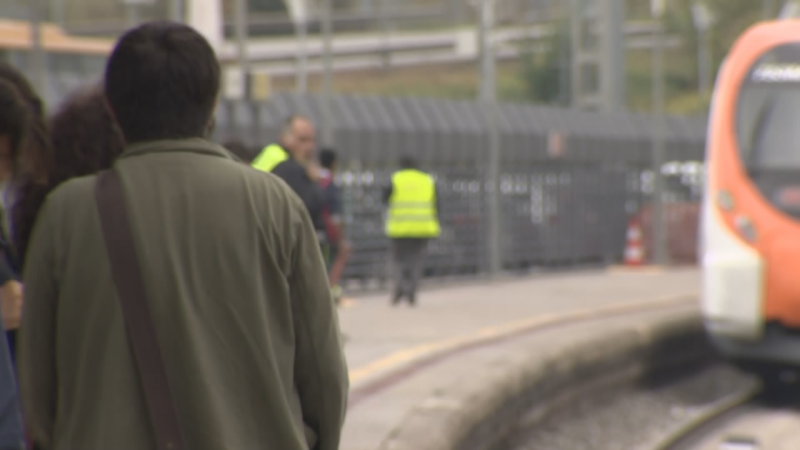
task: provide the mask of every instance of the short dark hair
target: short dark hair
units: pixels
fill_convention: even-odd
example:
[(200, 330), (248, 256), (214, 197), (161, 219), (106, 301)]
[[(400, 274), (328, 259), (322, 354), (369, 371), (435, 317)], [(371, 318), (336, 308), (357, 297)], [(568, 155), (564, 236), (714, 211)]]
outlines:
[(108, 61), (105, 76), (105, 94), (125, 138), (129, 143), (163, 139), (176, 139), (205, 136), (214, 111), (220, 87), (220, 66), (213, 49), (202, 35), (189, 26), (169, 21), (156, 21), (143, 24), (125, 33), (117, 43)]
[(337, 160), (337, 156), (335, 150), (328, 148), (323, 148), (320, 152), (319, 156), (320, 164), (323, 168), (328, 169), (332, 169)]
[(399, 166), (403, 169), (418, 169), (419, 167), (418, 161), (413, 156), (409, 155), (402, 155), (399, 159)]
[(43, 179), (49, 169), (46, 164), (50, 154), (49, 136), (44, 114), (44, 103), (22, 72), (6, 62), (0, 62), (0, 79), (10, 83), (17, 91), (25, 103), (26, 107), (26, 115), (28, 119), (24, 136), (15, 154), (14, 169), (14, 184), (22, 178)]
[(13, 66), (6, 62), (0, 60), (0, 78), (13, 84), (27, 103), (31, 113), (38, 118), (44, 119), (44, 104), (41, 98), (36, 92), (25, 76)]
[(292, 114), (284, 119), (281, 130), (280, 132), (282, 136), (289, 132), (293, 130), (293, 127), (297, 121), (302, 120), (310, 123), (314, 122), (308, 117), (303, 115), (297, 114)]
[(29, 111), (24, 98), (14, 84), (4, 79), (0, 79), (0, 135), (8, 136), (10, 141), (11, 149), (11, 159), (16, 162), (23, 139), (25, 137), (30, 120)]

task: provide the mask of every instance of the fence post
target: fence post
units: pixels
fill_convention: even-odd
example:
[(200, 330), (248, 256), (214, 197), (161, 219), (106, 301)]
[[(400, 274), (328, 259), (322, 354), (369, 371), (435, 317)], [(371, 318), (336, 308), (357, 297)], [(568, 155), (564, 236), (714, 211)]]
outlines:
[(498, 127), (498, 110), (496, 102), (495, 65), (491, 36), (491, 31), (493, 27), (495, 0), (482, 0), (481, 7), (480, 21), (481, 75), (480, 100), (486, 107), (488, 118), (487, 128), (489, 143), (486, 186), (489, 190), (487, 209), (489, 213), (488, 238), (489, 274), (493, 277), (498, 276), (503, 268), (502, 244), (500, 228), (501, 201), (500, 184), (500, 139)]

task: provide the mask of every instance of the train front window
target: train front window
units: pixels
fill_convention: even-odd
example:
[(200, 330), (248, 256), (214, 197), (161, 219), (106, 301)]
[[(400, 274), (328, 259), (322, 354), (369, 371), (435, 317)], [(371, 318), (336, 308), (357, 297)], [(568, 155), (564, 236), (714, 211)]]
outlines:
[(764, 196), (786, 213), (800, 219), (800, 204), (795, 193), (800, 189), (800, 43), (780, 46), (772, 49), (761, 57), (750, 69), (739, 93), (736, 115), (736, 129), (739, 152), (747, 172)]

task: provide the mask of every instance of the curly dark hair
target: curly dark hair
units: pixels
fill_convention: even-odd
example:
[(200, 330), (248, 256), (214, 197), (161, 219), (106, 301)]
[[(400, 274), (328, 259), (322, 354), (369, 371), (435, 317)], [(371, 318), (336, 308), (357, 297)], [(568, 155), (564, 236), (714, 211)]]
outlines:
[(13, 208), (12, 218), (14, 225), (13, 241), (21, 258), (24, 259), (35, 220), (46, 196), (60, 184), (72, 178), (90, 175), (109, 168), (124, 149), (124, 142), (121, 134), (107, 108), (101, 86), (93, 86), (73, 94), (50, 119), (50, 140), (53, 148), (51, 169), (46, 175), (47, 182), (43, 183), (30, 179), (24, 180), (17, 190), (17, 198)]
[(27, 106), (27, 111), (25, 135), (22, 139), (22, 143), (15, 157), (14, 164), (14, 177), (13, 184), (16, 185), (22, 178), (29, 177), (45, 182), (45, 177), (50, 168), (50, 147), (49, 136), (45, 116), (44, 104), (41, 98), (35, 91), (25, 76), (18, 70), (6, 62), (0, 62), (0, 79), (12, 84), (16, 89)]
[(13, 162), (17, 161), (19, 152), (26, 137), (28, 128), (30, 121), (30, 113), (27, 105), (24, 99), (15, 85), (7, 80), (0, 78), (0, 134), (9, 138), (11, 148), (11, 152), (10, 156)]
[(31, 113), (36, 116), (44, 120), (45, 111), (44, 107), (44, 103), (39, 95), (35, 91), (25, 76), (18, 70), (6, 62), (0, 60), (0, 79), (3, 79), (13, 84), (28, 104)]

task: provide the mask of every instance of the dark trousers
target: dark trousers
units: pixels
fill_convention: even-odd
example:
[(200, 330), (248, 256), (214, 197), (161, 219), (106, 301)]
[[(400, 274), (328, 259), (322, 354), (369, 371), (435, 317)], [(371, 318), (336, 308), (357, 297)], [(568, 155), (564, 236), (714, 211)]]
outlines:
[(392, 273), (394, 284), (394, 300), (397, 301), (404, 296), (413, 303), (416, 299), (416, 294), (423, 271), (425, 252), (428, 243), (428, 239), (392, 239), (391, 243), (392, 265)]

